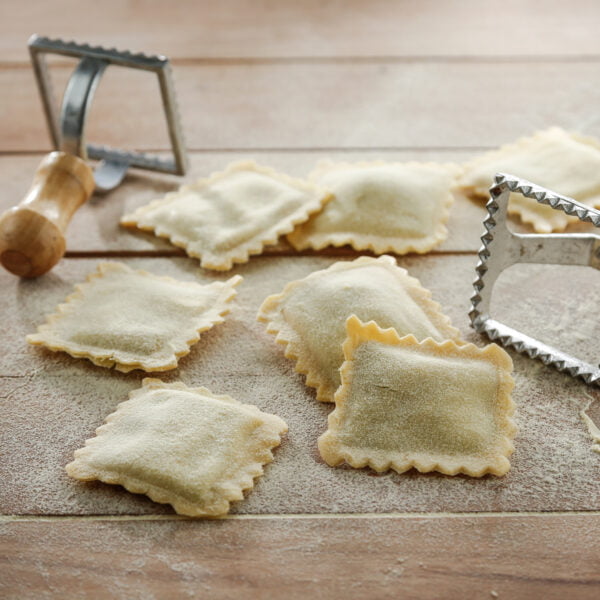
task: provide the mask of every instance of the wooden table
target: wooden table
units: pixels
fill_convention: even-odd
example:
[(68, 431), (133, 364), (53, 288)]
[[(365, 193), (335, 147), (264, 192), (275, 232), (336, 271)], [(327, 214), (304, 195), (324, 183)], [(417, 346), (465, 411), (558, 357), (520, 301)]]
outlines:
[[(178, 179), (135, 172), (111, 195), (94, 197), (72, 220), (66, 258), (47, 276), (28, 282), (0, 272), (0, 399), (0, 597), (5, 598), (164, 598), (168, 597), (249, 598), (598, 598), (600, 594), (600, 462), (579, 412), (585, 408), (599, 422), (598, 391), (514, 353), (519, 432), (510, 474), (503, 478), (446, 477), (436, 474), (384, 474), (325, 466), (315, 446), (331, 407), (320, 404), (254, 317), (261, 300), (290, 280), (356, 254), (344, 249), (296, 255), (283, 241), (234, 271), (245, 276), (236, 307), (226, 323), (205, 334), (177, 370), (160, 376), (165, 380), (203, 385), (283, 416), (291, 430), (253, 491), (222, 520), (180, 519), (168, 508), (114, 486), (78, 483), (67, 478), (63, 466), (129, 391), (139, 386), (143, 373), (119, 374), (70, 357), (27, 346), (23, 339), (101, 259), (111, 259), (189, 280), (211, 281), (231, 275), (209, 273), (164, 241), (118, 228), (119, 216), (177, 187)], [(49, 142), (26, 51), (26, 40), (32, 32), (171, 56), (191, 161), (190, 179), (221, 168), (236, 158), (249, 157), (302, 177), (320, 158), (459, 161), (545, 126), (558, 125), (600, 137), (600, 7), (595, 1), (391, 2), (245, 2), (239, 1), (158, 3), (150, 1), (57, 2), (4, 2), (0, 7), (0, 211), (20, 200)], [(499, 316), (571, 351), (597, 357), (599, 272), (531, 269), (500, 280), (496, 305)], [(428, 287), (469, 341), (486, 342), (468, 327), (467, 312), (483, 214), (482, 205), (457, 197), (446, 243), (430, 255), (401, 257), (399, 262)], [(130, 77), (116, 69), (106, 74), (94, 106), (89, 138), (156, 151), (168, 148), (153, 79)], [(72, 66), (62, 62), (55, 67), (56, 77), (64, 82)]]

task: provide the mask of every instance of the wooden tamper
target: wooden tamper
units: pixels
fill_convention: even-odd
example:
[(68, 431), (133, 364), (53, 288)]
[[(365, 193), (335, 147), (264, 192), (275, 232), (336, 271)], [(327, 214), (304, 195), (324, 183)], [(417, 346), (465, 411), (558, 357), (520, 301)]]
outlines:
[(95, 186), (93, 171), (84, 160), (64, 152), (55, 151), (49, 154), (42, 161), (35, 174), (31, 188), (22, 202), (5, 213), (0, 218), (0, 263), (9, 271), (21, 277), (36, 277), (49, 271), (63, 256), (66, 248), (65, 231), (74, 213), (93, 193)]

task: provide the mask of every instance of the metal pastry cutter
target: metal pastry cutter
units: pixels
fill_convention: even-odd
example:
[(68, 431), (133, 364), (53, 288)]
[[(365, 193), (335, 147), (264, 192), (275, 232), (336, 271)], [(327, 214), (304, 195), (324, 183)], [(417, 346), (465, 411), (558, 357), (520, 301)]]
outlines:
[[(129, 167), (133, 167), (180, 175), (186, 174), (187, 160), (168, 59), (163, 56), (151, 56), (46, 38), (35, 35), (29, 41), (29, 50), (49, 129), (55, 151), (45, 157), (35, 175), (31, 189), (23, 201), (0, 217), (0, 262), (10, 271), (20, 276), (33, 277), (45, 273), (61, 258), (65, 250), (64, 232), (75, 210), (86, 201), (94, 190), (109, 191), (120, 183)], [(173, 154), (169, 158), (86, 143), (85, 135), (86, 120), (98, 83), (108, 65), (139, 69), (155, 74), (158, 79)], [(50, 77), (44, 57), (49, 53), (80, 59), (66, 87), (60, 112), (54, 100)], [(87, 163), (88, 159), (100, 161), (93, 172)]]
[[(34, 35), (29, 40), (30, 54), (50, 133), (54, 148), (80, 157), (85, 160), (92, 159), (101, 161), (95, 170), (94, 176), (97, 189), (110, 190), (120, 183), (128, 167), (133, 167), (181, 175), (186, 174), (187, 158), (181, 130), (169, 60), (163, 56), (149, 56), (142, 53), (135, 53), (51, 39)], [(104, 71), (110, 65), (144, 70), (155, 74), (158, 78), (173, 154), (172, 158), (162, 158), (144, 153), (128, 151), (86, 143), (85, 134), (86, 116), (91, 106), (95, 91)], [(52, 90), (52, 86), (45, 57), (49, 53), (81, 59), (68, 82), (59, 115)]]
[(582, 361), (511, 328), (491, 317), (489, 313), (493, 285), (502, 271), (512, 265), (520, 263), (579, 265), (600, 269), (600, 236), (591, 234), (519, 234), (511, 232), (507, 227), (508, 200), (511, 193), (516, 193), (574, 216), (583, 221), (592, 223), (596, 227), (600, 227), (600, 211), (514, 176), (500, 173), (495, 176), (495, 182), (490, 189), (490, 199), (486, 207), (489, 214), (484, 221), (485, 233), (481, 238), (483, 245), (479, 252), (479, 261), (476, 268), (477, 276), (473, 284), (475, 292), (471, 299), (472, 309), (469, 314), (473, 328), (505, 346), (513, 347), (516, 351), (526, 354), (575, 377), (581, 377), (586, 383), (600, 385), (600, 366)]

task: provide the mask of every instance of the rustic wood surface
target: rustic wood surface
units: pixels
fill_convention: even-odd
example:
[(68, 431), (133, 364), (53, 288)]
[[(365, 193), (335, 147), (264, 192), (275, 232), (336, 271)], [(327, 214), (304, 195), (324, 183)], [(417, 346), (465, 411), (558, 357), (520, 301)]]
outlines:
[[(7, 573), (0, 581), (0, 593), (7, 592), (11, 598), (65, 597), (65, 589), (74, 597), (127, 599), (168, 598), (290, 598), (294, 599), (437, 598), (493, 598), (561, 600), (568, 599), (595, 600), (600, 580), (598, 566), (600, 514), (587, 515), (424, 515), (402, 516), (342, 515), (335, 517), (232, 518), (216, 521), (164, 520), (39, 518), (0, 522), (5, 554), (1, 562)], [(560, 539), (560, 553), (555, 547)]]
[[(384, 473), (325, 466), (315, 446), (332, 406), (320, 404), (254, 316), (263, 298), (291, 280), (357, 254), (345, 248), (295, 254), (283, 240), (229, 273), (210, 273), (165, 241), (118, 227), (119, 216), (179, 186), (181, 179), (137, 171), (111, 194), (93, 197), (74, 217), (67, 234), (67, 257), (47, 276), (28, 282), (0, 272), (0, 506), (0, 598), (165, 598), (169, 597), (252, 598), (597, 598), (600, 592), (600, 459), (580, 414), (584, 409), (600, 423), (600, 391), (514, 353), (518, 433), (511, 471), (505, 478)], [(305, 176), (320, 159), (464, 162), (482, 151), (544, 127), (558, 125), (600, 137), (599, 5), (592, 0), (538, 1), (393, 2), (243, 1), (157, 3), (151, 0), (55, 3), (6, 1), (0, 7), (0, 212), (22, 200), (39, 161), (50, 146), (27, 55), (26, 40), (33, 33), (171, 55), (191, 163), (187, 181), (223, 168), (229, 161), (249, 157), (297, 176)], [(225, 520), (180, 519), (170, 509), (116, 486), (77, 483), (64, 475), (64, 464), (144, 375), (139, 372), (123, 374), (25, 344), (24, 339), (99, 261), (108, 259), (187, 280), (211, 281), (239, 273), (245, 278), (234, 310), (226, 322), (205, 333), (177, 370), (160, 375), (163, 380), (203, 385), (283, 416), (291, 429), (255, 487)], [(600, 271), (519, 267), (500, 278), (493, 309), (500, 318), (586, 359), (598, 358)], [(430, 255), (401, 257), (399, 262), (428, 287), (466, 338), (480, 345), (486, 341), (469, 329), (467, 315), (484, 208), (482, 204), (457, 196), (450, 219), (448, 240)], [(100, 86), (88, 132), (97, 141), (162, 152), (168, 149), (155, 82), (148, 75), (109, 71)], [(70, 71), (64, 59), (52, 68), (60, 92)]]
[[(600, 136), (600, 125), (595, 108), (600, 102), (600, 71), (597, 58), (575, 58), (569, 61), (499, 60), (449, 62), (435, 59), (348, 61), (331, 60), (315, 62), (251, 63), (246, 62), (191, 64), (178, 65), (174, 74), (187, 145), (192, 150), (263, 149), (466, 148), (475, 151), (508, 142), (538, 129), (558, 125)], [(163, 149), (169, 146), (155, 77), (142, 71), (108, 70), (98, 90), (87, 135), (98, 142), (145, 149)], [(11, 91), (0, 97), (0, 112), (3, 124), (0, 152), (48, 151), (50, 146), (34, 80), (28, 67), (0, 70), (0, 86)], [(72, 65), (54, 68), (56, 88), (61, 90), (72, 70)], [(13, 118), (20, 113), (30, 115), (24, 120)]]
[(91, 43), (123, 48), (134, 44), (142, 49), (159, 51), (178, 60), (192, 60), (257, 57), (275, 59), (299, 57), (333, 57), (340, 58), (438, 56), (445, 57), (484, 56), (557, 56), (564, 57), (597, 55), (598, 49), (596, 32), (592, 24), (597, 15), (595, 0), (572, 0), (566, 8), (562, 0), (549, 0), (541, 7), (537, 0), (491, 0), (485, 3), (476, 0), (442, 3), (432, 0), (408, 1), (372, 0), (367, 8), (362, 0), (349, 0), (345, 2), (326, 2), (311, 0), (289, 3), (270, 0), (221, 0), (217, 4), (184, 0), (166, 8), (159, 3), (146, 0), (129, 2), (106, 0), (101, 4), (88, 0), (77, 3), (80, 15), (71, 0), (58, 0), (52, 3), (2, 3), (0, 14), (5, 25), (0, 43), (4, 60), (20, 63), (28, 61), (24, 42), (32, 32), (69, 39), (80, 37)]

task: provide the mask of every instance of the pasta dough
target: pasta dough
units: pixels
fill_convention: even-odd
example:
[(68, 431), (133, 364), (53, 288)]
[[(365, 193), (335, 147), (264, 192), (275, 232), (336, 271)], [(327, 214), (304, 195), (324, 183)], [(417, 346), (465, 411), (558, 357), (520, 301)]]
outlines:
[(251, 162), (238, 162), (228, 166), (225, 171), (213, 174), (207, 179), (200, 180), (149, 204), (122, 218), (120, 224), (154, 232), (158, 236), (165, 237), (178, 246), (183, 247), (190, 256), (200, 258), (202, 267), (220, 270), (230, 270), (234, 263), (248, 262), (249, 255), (260, 253), (265, 245), (275, 243), (280, 235), (291, 232), (296, 224), (306, 221), (312, 213), (320, 210), (325, 202), (330, 198), (330, 194), (307, 182), (289, 177)]
[(122, 263), (106, 262), (99, 265), (97, 271), (89, 275), (86, 282), (77, 286), (74, 293), (70, 295), (35, 333), (27, 336), (27, 342), (36, 345), (43, 345), (52, 350), (66, 352), (74, 357), (86, 357), (98, 366), (109, 367), (125, 372), (137, 369), (148, 371), (163, 371), (176, 368), (179, 358), (189, 353), (191, 345), (199, 341), (200, 333), (223, 321), (223, 317), (230, 311), (229, 303), (235, 295), (235, 288), (243, 279), (238, 275), (223, 283), (218, 281), (205, 286), (194, 282), (183, 282), (167, 277), (160, 277), (144, 271), (134, 270)]
[(460, 340), (460, 333), (441, 312), (439, 305), (431, 299), (431, 294), (403, 269), (399, 268), (391, 256), (383, 256), (378, 258), (362, 257), (350, 262), (337, 262), (327, 269), (313, 273), (303, 279), (289, 283), (281, 293), (266, 298), (259, 310), (258, 320), (268, 323), (267, 331), (277, 335), (277, 342), (286, 345), (286, 357), (296, 360), (296, 371), (307, 375), (306, 384), (317, 389), (317, 400), (331, 402), (335, 391), (339, 385), (339, 368), (343, 361), (342, 344), (346, 336), (345, 323), (348, 316), (355, 313), (363, 320), (375, 319), (387, 327), (394, 327), (403, 334), (412, 333), (419, 339), (430, 337), (438, 340), (451, 339)]
[[(473, 196), (489, 199), (489, 189), (497, 172), (511, 174), (593, 207), (600, 207), (600, 144), (594, 139), (569, 133), (559, 128), (554, 127), (500, 148), (495, 151), (485, 154), (466, 165), (464, 175), (458, 180), (458, 187)], [(536, 232), (545, 233), (564, 230), (570, 223), (577, 222), (577, 218), (517, 194), (511, 194), (508, 213), (519, 216), (522, 221), (531, 225)]]
[(328, 245), (339, 246), (348, 244), (357, 250), (369, 249), (378, 254), (393, 252), (400, 254), (411, 252), (426, 253), (447, 238), (446, 224), (453, 198), (450, 190), (458, 170), (457, 166), (420, 163), (404, 163), (367, 162), (354, 164), (322, 161), (309, 177), (312, 181), (331, 190), (334, 196), (322, 211), (287, 235), (288, 239), (294, 248), (301, 250), (307, 248), (320, 249)]
[(511, 468), (508, 458), (513, 450), (512, 440), (517, 430), (511, 418), (514, 408), (510, 395), (514, 384), (511, 376), (512, 362), (508, 354), (492, 343), (483, 350), (471, 344), (459, 346), (451, 340), (440, 343), (427, 339), (419, 343), (412, 334), (401, 338), (394, 329), (382, 330), (374, 321), (364, 325), (355, 315), (347, 320), (348, 337), (343, 346), (345, 361), (341, 369), (341, 386), (335, 394), (336, 409), (329, 415), (329, 428), (320, 438), (318, 444), (321, 455), (329, 465), (336, 466), (345, 461), (355, 468), (369, 466), (381, 473), (390, 468), (401, 473), (413, 467), (422, 472), (437, 471), (451, 475), (462, 473), (476, 477), (486, 474), (504, 475)]
[(287, 425), (280, 417), (262, 412), (254, 406), (243, 404), (228, 396), (214, 394), (205, 388), (189, 388), (181, 383), (166, 384), (156, 379), (145, 378), (141, 388), (133, 391), (129, 400), (119, 404), (116, 411), (107, 417), (105, 424), (97, 429), (95, 437), (86, 441), (85, 447), (75, 452), (75, 460), (65, 467), (71, 477), (84, 481), (98, 480), (108, 483), (121, 485), (131, 492), (146, 494), (154, 501), (171, 504), (178, 513), (191, 516), (218, 516), (228, 512), (231, 501), (243, 499), (243, 491), (254, 486), (253, 478), (263, 474), (263, 465), (273, 460), (271, 449), (280, 444), (280, 436), (287, 431)]

